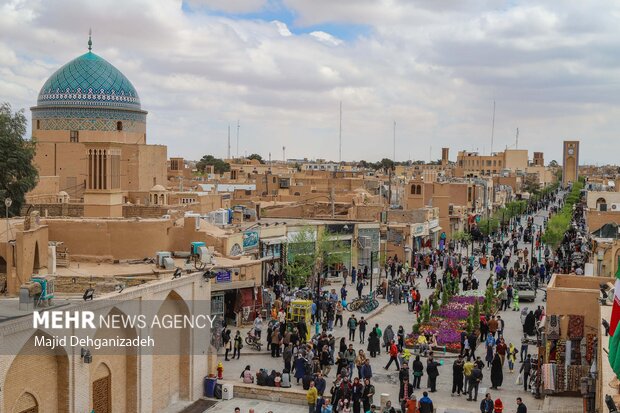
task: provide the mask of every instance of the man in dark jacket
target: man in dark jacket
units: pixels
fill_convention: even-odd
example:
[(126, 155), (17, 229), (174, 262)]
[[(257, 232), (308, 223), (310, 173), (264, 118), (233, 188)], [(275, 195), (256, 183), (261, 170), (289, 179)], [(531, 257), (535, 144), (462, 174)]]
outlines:
[(472, 401), (472, 392), (474, 397), (473, 400), (477, 402), (477, 396), (480, 382), (482, 381), (483, 376), (482, 371), (479, 366), (480, 365), (475, 365), (473, 369), (469, 379), (468, 392), (468, 401)]
[(439, 364), (439, 363), (434, 360), (433, 357), (429, 357), (427, 361), (427, 368), (426, 370), (428, 375), (429, 381), (430, 392), (436, 392), (436, 381), (439, 374), (438, 368)]
[(517, 409), (517, 413), (527, 413), (527, 408), (523, 402), (522, 401), (521, 397), (518, 397), (516, 400), (518, 406)]
[(454, 396), (455, 391), (459, 396), (463, 391), (463, 369), (464, 363), (463, 359), (460, 354), (457, 359), (453, 365), (453, 380), (452, 391), (451, 395)]
[(523, 375), (523, 380), (524, 390), (527, 391), (529, 386), (529, 377), (532, 369), (531, 356), (532, 355), (528, 354), (526, 359), (523, 364), (522, 363), (520, 370), (520, 374), (522, 371)]
[(489, 393), (487, 393), (484, 399), (481, 401), (480, 408), (481, 413), (493, 413), (494, 409), (494, 403)]
[(477, 344), (477, 337), (476, 333), (473, 332), (469, 334), (468, 338), (467, 338), (469, 342), (470, 352), (471, 356), (475, 359), (476, 358), (475, 351)]
[(399, 401), (401, 405), (402, 412), (406, 412), (406, 404), (409, 399), (413, 397), (414, 390), (413, 385), (409, 381), (407, 377), (403, 381), (400, 386), (399, 397)]
[(401, 386), (405, 379), (409, 379), (409, 367), (407, 362), (403, 362), (403, 364), (399, 372), (399, 379)]
[(432, 400), (428, 397), (428, 393), (425, 391), (423, 392), (423, 396), (419, 401), (419, 413), (432, 413), (434, 412), (434, 408)]

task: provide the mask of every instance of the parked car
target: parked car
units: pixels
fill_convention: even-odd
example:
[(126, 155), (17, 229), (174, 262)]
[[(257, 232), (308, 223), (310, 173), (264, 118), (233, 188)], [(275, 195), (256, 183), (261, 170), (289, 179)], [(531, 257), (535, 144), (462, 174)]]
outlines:
[(534, 302), (536, 298), (537, 293), (535, 288), (530, 282), (524, 281), (519, 281), (514, 283), (513, 288), (518, 290), (519, 297), (519, 301), (529, 301)]

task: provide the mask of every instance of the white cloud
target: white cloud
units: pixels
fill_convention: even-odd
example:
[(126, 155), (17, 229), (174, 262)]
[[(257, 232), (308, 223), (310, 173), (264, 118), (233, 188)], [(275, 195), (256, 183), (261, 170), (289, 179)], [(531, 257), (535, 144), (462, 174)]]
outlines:
[[(282, 17), (266, 19), (237, 19), (208, 15), (207, 10), (242, 13), (268, 10), (278, 4), (270, 0), (193, 0), (187, 13), (180, 0), (109, 0), (104, 2), (69, 0), (12, 0), (0, 5), (0, 96), (16, 108), (33, 106), (44, 80), (65, 62), (85, 52), (89, 26), (93, 28), (94, 51), (123, 71), (139, 91), (144, 109), (148, 110), (148, 141), (168, 145), (170, 154), (199, 159), (204, 153), (225, 154), (227, 126), (241, 119), (240, 152), (277, 153), (286, 144), (288, 156), (337, 158), (338, 104), (343, 101), (343, 152), (346, 159), (378, 159), (391, 156), (392, 121), (397, 120), (397, 159), (427, 159), (431, 145), (436, 159), (440, 148), (489, 150), (492, 101), (497, 100), (495, 148), (513, 144), (516, 127), (520, 128), (520, 145), (545, 152), (546, 159), (560, 159), (562, 139), (582, 138), (582, 160), (616, 163), (616, 132), (620, 127), (619, 24), (620, 4), (602, 1), (517, 1), (465, 0), (458, 2), (391, 0), (281, 0), (296, 21), (285, 23)], [(312, 26), (310, 34), (297, 34), (303, 28)], [(350, 24), (364, 26), (358, 35)]]
[(284, 23), (280, 21), (275, 20), (271, 22), (276, 26), (276, 27), (280, 35), (287, 37), (291, 36), (292, 34), (288, 28), (288, 26)]
[(310, 35), (322, 42), (333, 46), (337, 46), (341, 44), (342, 44), (342, 40), (339, 39), (335, 37), (330, 34), (323, 31), (314, 31), (310, 33)]

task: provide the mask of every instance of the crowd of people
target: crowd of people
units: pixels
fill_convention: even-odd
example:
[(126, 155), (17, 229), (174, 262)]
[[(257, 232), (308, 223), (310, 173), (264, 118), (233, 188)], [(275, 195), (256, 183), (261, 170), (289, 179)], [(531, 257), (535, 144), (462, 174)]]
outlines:
[[(254, 336), (259, 340), (266, 339), (273, 358), (282, 358), (282, 370), (259, 369), (254, 373), (248, 365), (241, 375), (242, 381), (263, 386), (286, 387), (299, 386), (307, 392), (309, 412), (323, 413), (376, 412), (395, 413), (399, 407), (403, 413), (430, 413), (435, 408), (429, 394), (437, 392), (437, 378), (444, 368), (442, 360), (437, 360), (434, 353), (438, 347), (435, 334), (420, 334), (416, 343), (417, 355), (404, 346), (406, 331), (402, 325), (395, 328), (389, 323), (383, 330), (376, 322), (372, 326), (365, 317), (346, 312), (348, 293), (345, 285), (354, 285), (358, 297), (362, 297), (368, 275), (366, 268), (358, 272), (354, 268), (351, 274), (343, 273), (344, 285), (338, 292), (334, 289), (325, 290), (312, 304), (312, 322), (320, 327), (320, 331), (309, 331), (306, 321), (290, 322), (286, 314), (287, 300), (280, 279), (273, 279), (275, 297), (269, 322), (258, 315), (254, 322)], [(534, 225), (533, 215), (517, 219), (502, 233), (483, 240), (477, 253), (470, 254), (457, 243), (448, 243), (444, 249), (414, 251), (411, 262), (402, 261), (396, 256), (389, 257), (385, 264), (385, 278), (377, 288), (387, 302), (394, 305), (407, 304), (408, 310), (419, 316), (423, 299), (418, 283), (423, 280), (428, 288), (441, 292), (447, 282), (459, 281), (464, 291), (482, 289), (476, 268), (489, 269), (491, 273), (486, 284), (494, 283), (500, 301), (497, 314), (481, 314), (479, 331), (461, 332), (461, 351), (452, 364), (452, 397), (466, 396), (468, 401), (477, 401), (481, 383), (495, 392), (504, 386), (504, 371), (517, 376), (527, 392), (534, 363), (528, 351), (529, 336), (535, 336), (537, 323), (544, 315), (543, 307), (528, 312), (523, 321), (524, 336), (521, 343), (507, 342), (504, 336), (505, 322), (501, 312), (520, 310), (518, 290), (514, 282), (527, 280), (536, 286), (546, 283), (556, 267), (558, 261), (549, 248), (542, 245), (542, 231)], [(383, 368), (388, 370), (394, 367), (399, 379), (398, 406), (377, 407), (373, 371), (374, 360), (384, 352), (387, 361)], [(227, 360), (230, 349), (237, 358), (243, 345), (238, 331), (233, 339), (229, 329), (223, 332)], [(482, 413), (502, 413), (504, 407), (501, 398), (493, 400), (488, 392), (479, 405)], [(561, 200), (551, 197), (538, 202), (537, 207), (551, 209), (560, 205)], [(517, 413), (524, 413), (528, 410), (522, 400), (517, 398)], [(335, 327), (343, 327), (347, 333), (344, 337), (336, 337)], [(419, 400), (415, 394), (421, 387), (425, 375), (426, 386)], [(536, 259), (535, 251), (545, 259)], [(535, 249), (520, 246), (533, 244)], [(477, 355), (481, 345), (485, 351)]]

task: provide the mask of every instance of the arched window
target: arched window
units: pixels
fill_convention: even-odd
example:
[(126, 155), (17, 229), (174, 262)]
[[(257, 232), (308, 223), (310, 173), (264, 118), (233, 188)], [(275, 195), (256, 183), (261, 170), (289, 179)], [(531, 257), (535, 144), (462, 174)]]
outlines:
[(118, 132), (123, 130), (123, 125), (121, 121), (117, 121), (116, 127)]
[(417, 185), (416, 189), (416, 193), (419, 195), (421, 195), (421, 185)]
[(416, 185), (411, 185), (411, 188), (410, 193), (413, 195), (417, 194), (416, 193)]
[(606, 211), (607, 209), (607, 204), (606, 199), (601, 197), (602, 198), (598, 198), (596, 202), (596, 209), (600, 211)]

